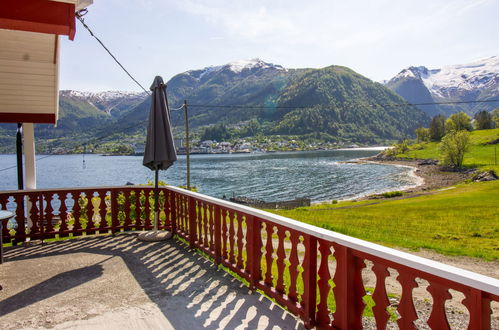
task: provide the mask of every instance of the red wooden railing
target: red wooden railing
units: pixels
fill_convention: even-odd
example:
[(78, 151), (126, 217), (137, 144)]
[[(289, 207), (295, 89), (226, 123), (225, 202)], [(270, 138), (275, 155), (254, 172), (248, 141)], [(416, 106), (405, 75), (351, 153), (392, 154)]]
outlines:
[[(469, 311), (468, 329), (491, 329), (492, 302), (499, 302), (499, 280), (446, 265), (262, 211), (173, 187), (161, 188), (160, 205), (161, 219), (159, 228), (171, 230), (188, 241), (191, 247), (199, 249), (212, 256), (216, 264), (222, 264), (249, 282), (250, 287), (260, 290), (303, 319), (307, 327), (351, 329), (362, 328), (362, 316), (365, 310), (366, 289), (362, 274), (366, 271), (372, 271), (376, 278), (375, 288), (369, 288), (374, 305), (372, 312), (378, 330), (385, 328), (391, 317), (403, 329), (416, 329), (415, 321), (436, 329), (450, 329), (446, 313), (446, 303), (451, 297), (449, 290), (459, 291), (465, 297), (461, 304)], [(1, 209), (15, 210), (16, 218), (2, 234), (6, 242), (60, 236), (152, 229), (152, 187), (124, 187), (44, 190), (4, 192), (0, 193)], [(413, 290), (420, 285), (422, 279), (428, 283), (426, 290), (431, 298), (432, 306), (429, 319), (421, 320), (415, 308)], [(387, 278), (391, 276), (389, 270), (398, 273), (396, 280), (401, 288), (400, 302), (396, 308), (390, 305), (386, 287)], [(28, 226), (27, 212), (32, 225)]]
[[(154, 216), (153, 211), (153, 188), (149, 187), (125, 186), (127, 187), (100, 187), (96, 188), (35, 190), (22, 191), (0, 192), (0, 208), (14, 211), (15, 215), (8, 226), (3, 228), (4, 243), (11, 242), (15, 244), (30, 239), (46, 239), (57, 236), (61, 237), (86, 235), (98, 233), (115, 233), (121, 231), (152, 229)], [(159, 229), (172, 229), (172, 218), (169, 199), (171, 194), (168, 190), (162, 190), (159, 198), (161, 212)]]

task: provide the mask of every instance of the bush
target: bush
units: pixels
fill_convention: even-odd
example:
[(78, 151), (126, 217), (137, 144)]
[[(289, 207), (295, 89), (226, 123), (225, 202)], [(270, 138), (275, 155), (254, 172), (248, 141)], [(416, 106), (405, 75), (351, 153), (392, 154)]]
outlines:
[(431, 138), (430, 134), (430, 130), (431, 129), (427, 128), (420, 127), (415, 130), (416, 138), (417, 136), (417, 141), (418, 143), (423, 142), (429, 142)]
[(394, 144), (391, 148), (387, 149), (382, 153), (385, 155), (391, 157), (396, 156), (399, 154), (403, 154), (409, 151), (409, 144), (408, 140), (403, 140), (402, 142), (398, 144)]
[(393, 191), (391, 192), (386, 192), (382, 194), (384, 196), (382, 197), (389, 198), (396, 197), (404, 195), (403, 194), (403, 192), (399, 191)]
[(458, 168), (462, 167), (465, 152), (468, 152), (470, 140), (469, 136), (469, 132), (465, 131), (454, 131), (444, 136), (439, 146), (440, 156), (442, 165), (447, 166)]

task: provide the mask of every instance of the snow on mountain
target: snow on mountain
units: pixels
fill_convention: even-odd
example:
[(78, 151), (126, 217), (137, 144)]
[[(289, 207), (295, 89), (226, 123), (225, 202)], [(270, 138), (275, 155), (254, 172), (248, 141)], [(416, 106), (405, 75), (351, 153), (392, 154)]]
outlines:
[(94, 92), (90, 92), (70, 90), (62, 90), (60, 92), (61, 96), (82, 98), (89, 99), (96, 99), (109, 102), (120, 98), (140, 97), (144, 97), (147, 95), (143, 92), (129, 91), (110, 91)]
[(216, 72), (223, 70), (229, 70), (235, 74), (239, 74), (245, 70), (262, 69), (271, 69), (287, 71), (288, 70), (280, 65), (269, 63), (257, 58), (252, 59), (248, 59), (232, 61), (227, 64), (223, 65), (206, 67), (200, 70), (191, 70), (186, 72), (195, 78), (201, 80), (205, 76), (211, 73)]
[(446, 66), (439, 70), (433, 70), (428, 74), (422, 76), (423, 82), (428, 89), (433, 93), (441, 97), (447, 96), (449, 89), (458, 89), (469, 91), (486, 88), (494, 88), (494, 90), (499, 91), (499, 56), (494, 56), (489, 58), (483, 59), (467, 64)]
[(396, 81), (405, 78), (420, 78), (428, 90), (434, 95), (440, 98), (452, 97), (458, 94), (484, 89), (491, 89), (491, 91), (499, 91), (499, 56), (493, 56), (488, 58), (478, 60), (468, 64), (462, 64), (445, 66), (440, 69), (434, 69), (430, 70), (423, 66), (415, 67), (410, 67), (403, 70), (390, 81)]
[(260, 59), (256, 58), (252, 59), (242, 60), (233, 61), (226, 65), (229, 66), (230, 70), (236, 73), (239, 73), (246, 69), (253, 69), (257, 68), (260, 69), (264, 69), (273, 68), (279, 70), (285, 70), (282, 66), (269, 63), (265, 62)]

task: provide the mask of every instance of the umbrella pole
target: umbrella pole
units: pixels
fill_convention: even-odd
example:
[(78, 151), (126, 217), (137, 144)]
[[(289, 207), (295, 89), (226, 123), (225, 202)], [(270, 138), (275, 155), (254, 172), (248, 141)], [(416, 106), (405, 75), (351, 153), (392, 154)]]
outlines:
[(156, 231), (158, 230), (159, 210), (159, 200), (158, 181), (158, 177), (159, 169), (156, 169), (155, 172), (155, 188), (154, 193), (155, 205), (154, 210), (155, 208), (154, 215), (154, 230)]

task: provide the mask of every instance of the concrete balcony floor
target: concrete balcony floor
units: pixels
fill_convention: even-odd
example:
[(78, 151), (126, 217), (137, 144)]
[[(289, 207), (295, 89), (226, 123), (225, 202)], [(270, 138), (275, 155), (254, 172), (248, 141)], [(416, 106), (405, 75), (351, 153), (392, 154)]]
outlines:
[(176, 240), (154, 243), (139, 242), (132, 233), (114, 236), (97, 236), (5, 249), (5, 261), (0, 267), (0, 284), (4, 287), (0, 294), (0, 323), (2, 329), (53, 328), (58, 329), (283, 329), (302, 329), (304, 324), (257, 292), (251, 293), (248, 288), (199, 254), (189, 250), (185, 244)]

